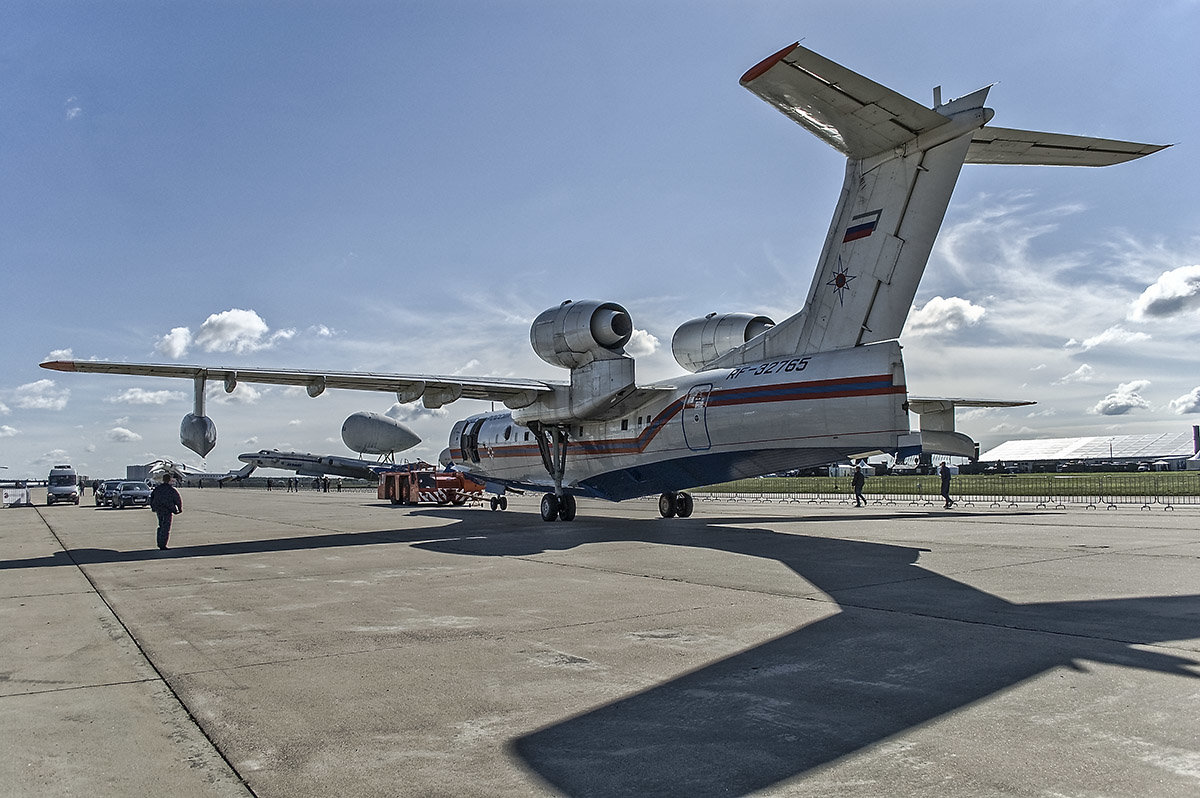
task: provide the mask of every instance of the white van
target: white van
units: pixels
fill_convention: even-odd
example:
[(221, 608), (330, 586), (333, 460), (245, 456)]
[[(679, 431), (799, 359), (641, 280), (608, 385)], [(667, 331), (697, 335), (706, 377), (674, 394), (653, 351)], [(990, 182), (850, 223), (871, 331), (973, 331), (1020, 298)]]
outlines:
[(52, 505), (59, 502), (69, 502), (78, 505), (80, 500), (80, 491), (76, 473), (71, 465), (56, 465), (50, 470), (47, 487), (47, 505)]

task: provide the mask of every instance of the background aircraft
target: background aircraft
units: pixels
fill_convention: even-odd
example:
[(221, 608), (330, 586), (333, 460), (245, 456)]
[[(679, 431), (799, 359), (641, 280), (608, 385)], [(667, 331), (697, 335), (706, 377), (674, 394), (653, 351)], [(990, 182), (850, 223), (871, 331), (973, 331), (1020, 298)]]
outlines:
[(398, 400), (438, 408), (464, 397), (502, 402), (510, 411), (476, 415), (455, 424), (449, 440), (453, 464), (498, 493), (508, 487), (544, 491), (541, 513), (544, 520), (574, 519), (576, 494), (614, 500), (659, 493), (662, 515), (691, 515), (690, 487), (885, 452), (903, 456), (924, 450), (966, 456), (974, 454), (968, 438), (953, 433), (953, 400), (937, 401), (936, 449), (908, 427), (910, 405), (898, 340), (963, 163), (1109, 166), (1156, 152), (1160, 146), (986, 126), (995, 113), (983, 105), (989, 88), (927, 108), (795, 44), (746, 71), (741, 84), (847, 156), (845, 180), (804, 308), (779, 323), (754, 312), (714, 313), (685, 322), (674, 334), (671, 350), (688, 375), (644, 386), (636, 383), (633, 358), (624, 351), (634, 327), (624, 306), (604, 301), (564, 302), (535, 318), (529, 339), (541, 359), (569, 370), (569, 382), (492, 378), (65, 361), (43, 362), (47, 369), (188, 378), (195, 383), (195, 408), (181, 424), (181, 442), (202, 454), (216, 444), (216, 428), (203, 412), (206, 380), (221, 380), (231, 393), (240, 381), (304, 386), (314, 398), (330, 388), (394, 392)]
[(301, 476), (338, 476), (369, 480), (375, 480), (380, 473), (396, 468), (394, 462), (361, 459), (334, 455), (324, 455), (263, 449), (257, 452), (244, 453), (238, 456), (239, 461), (250, 464), (250, 468), (273, 468), (292, 471)]
[(164, 458), (160, 458), (145, 464), (153, 481), (159, 482), (166, 473), (170, 473), (178, 483), (198, 483), (205, 480), (221, 483), (238, 480), (248, 477), (254, 470), (254, 466), (248, 466), (236, 471), (232, 470), (225, 472), (208, 472), (183, 463)]

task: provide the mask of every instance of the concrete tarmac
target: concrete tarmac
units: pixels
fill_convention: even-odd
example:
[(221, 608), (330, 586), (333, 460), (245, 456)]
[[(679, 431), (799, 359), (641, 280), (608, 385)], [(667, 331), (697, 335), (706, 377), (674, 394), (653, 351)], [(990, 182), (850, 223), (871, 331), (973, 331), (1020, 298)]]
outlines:
[(509, 509), (394, 507), (370, 494), (188, 489), (166, 553), (156, 550), (151, 512), (56, 505), (0, 510), (0, 795), (343, 796), (1192, 796), (1200, 794), (1200, 511), (955, 509), (706, 503), (689, 519), (660, 519), (655, 502), (582, 503), (575, 522), (543, 523), (534, 497), (516, 498)]

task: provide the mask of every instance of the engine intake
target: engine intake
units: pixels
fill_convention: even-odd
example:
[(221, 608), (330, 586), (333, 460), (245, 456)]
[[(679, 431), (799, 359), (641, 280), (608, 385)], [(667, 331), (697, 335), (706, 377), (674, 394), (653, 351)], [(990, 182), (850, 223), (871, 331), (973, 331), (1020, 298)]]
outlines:
[(540, 358), (553, 365), (574, 369), (599, 359), (614, 359), (624, 356), (623, 346), (630, 340), (633, 330), (632, 320), (624, 307), (612, 302), (585, 301), (575, 302), (568, 300), (557, 307), (546, 310), (535, 319), (530, 332), (531, 345)]
[(705, 370), (712, 362), (774, 326), (774, 322), (769, 317), (747, 313), (737, 313), (721, 314), (711, 313), (706, 316), (688, 321), (678, 328), (672, 337), (672, 352), (678, 363), (688, 371), (697, 372)]

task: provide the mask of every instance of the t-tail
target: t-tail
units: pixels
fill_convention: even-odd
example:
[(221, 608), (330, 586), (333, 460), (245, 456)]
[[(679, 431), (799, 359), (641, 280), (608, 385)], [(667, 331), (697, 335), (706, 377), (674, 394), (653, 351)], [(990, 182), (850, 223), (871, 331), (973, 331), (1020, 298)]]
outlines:
[(995, 112), (983, 106), (990, 86), (930, 109), (794, 43), (751, 69), (741, 79), (742, 85), (847, 156), (845, 180), (804, 309), (709, 366), (728, 367), (779, 357), (833, 350), (899, 338), (963, 163), (1106, 166), (1157, 152), (1162, 146), (1084, 137), (987, 127)]

